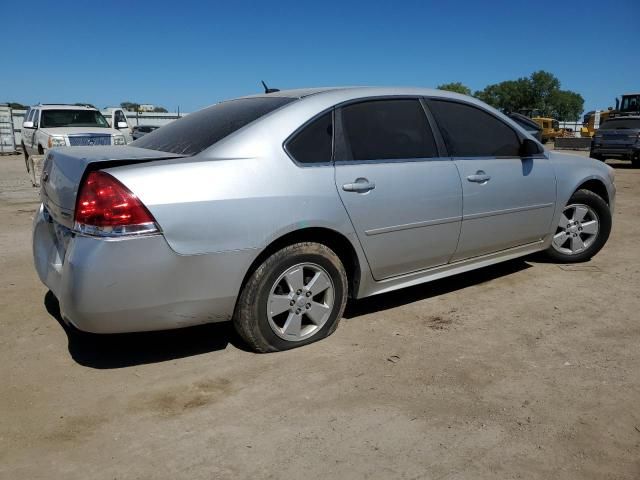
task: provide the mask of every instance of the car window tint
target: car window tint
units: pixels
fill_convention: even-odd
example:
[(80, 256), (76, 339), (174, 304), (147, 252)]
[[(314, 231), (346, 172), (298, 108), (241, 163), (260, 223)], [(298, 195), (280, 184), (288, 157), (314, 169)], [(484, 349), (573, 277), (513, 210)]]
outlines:
[(295, 100), (291, 98), (281, 97), (254, 97), (223, 102), (185, 116), (167, 125), (161, 129), (157, 129), (132, 142), (131, 146), (185, 155), (195, 155), (243, 127), (263, 116)]
[(499, 156), (518, 157), (520, 150), (520, 141), (514, 130), (508, 125), (482, 109), (464, 103), (436, 100), (431, 100), (428, 105), (435, 118), (452, 156), (460, 157), (489, 156)]
[(438, 156), (436, 145), (424, 111), (418, 99), (395, 99), (370, 101), (345, 106), (341, 110), (344, 147), (341, 160), (373, 160), (427, 158)]
[(332, 138), (333, 132), (332, 117), (332, 113), (328, 112), (307, 125), (292, 138), (287, 144), (287, 150), (296, 161), (307, 164), (331, 162), (332, 158)]

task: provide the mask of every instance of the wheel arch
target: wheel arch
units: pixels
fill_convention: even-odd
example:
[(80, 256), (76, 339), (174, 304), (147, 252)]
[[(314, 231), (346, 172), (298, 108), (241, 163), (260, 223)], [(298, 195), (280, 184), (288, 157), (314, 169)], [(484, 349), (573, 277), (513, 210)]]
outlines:
[(592, 178), (583, 182), (575, 189), (573, 193), (575, 193), (580, 190), (588, 190), (596, 194), (602, 198), (609, 206), (610, 203), (609, 193), (606, 186), (602, 180), (596, 178)]
[(357, 298), (358, 289), (360, 284), (361, 268), (360, 261), (356, 249), (350, 240), (343, 234), (335, 230), (324, 227), (307, 227), (302, 229), (294, 230), (280, 236), (267, 245), (253, 261), (246, 272), (241, 284), (240, 290), (241, 292), (252, 273), (271, 255), (277, 251), (285, 247), (296, 243), (305, 242), (313, 242), (322, 244), (328, 247), (336, 253), (340, 259), (345, 269), (347, 275), (349, 290), (348, 296), (352, 298)]

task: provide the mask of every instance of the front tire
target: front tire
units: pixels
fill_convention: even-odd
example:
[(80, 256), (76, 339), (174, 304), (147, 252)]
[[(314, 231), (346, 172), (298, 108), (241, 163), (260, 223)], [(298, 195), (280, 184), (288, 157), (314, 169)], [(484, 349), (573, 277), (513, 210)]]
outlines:
[(550, 245), (546, 252), (551, 259), (559, 263), (574, 263), (588, 260), (601, 250), (608, 238), (611, 230), (612, 222), (611, 212), (608, 205), (600, 196), (589, 190), (579, 190), (573, 194), (564, 209)]
[(254, 351), (263, 353), (287, 350), (308, 344), (327, 337), (335, 331), (345, 308), (348, 292), (347, 275), (339, 257), (325, 245), (309, 242), (287, 246), (268, 257), (252, 274), (246, 283), (238, 300), (234, 317), (234, 325), (238, 333)]

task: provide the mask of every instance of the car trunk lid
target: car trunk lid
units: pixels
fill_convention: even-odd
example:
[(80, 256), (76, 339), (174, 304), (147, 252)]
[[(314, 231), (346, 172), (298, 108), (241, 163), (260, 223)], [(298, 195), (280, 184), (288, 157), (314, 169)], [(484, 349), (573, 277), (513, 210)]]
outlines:
[(41, 199), (49, 214), (56, 222), (70, 228), (73, 228), (73, 218), (77, 193), (81, 182), (86, 172), (90, 170), (130, 164), (134, 163), (173, 159), (183, 157), (181, 155), (127, 146), (119, 146), (115, 147), (74, 147), (54, 149), (48, 153), (42, 172), (40, 193)]

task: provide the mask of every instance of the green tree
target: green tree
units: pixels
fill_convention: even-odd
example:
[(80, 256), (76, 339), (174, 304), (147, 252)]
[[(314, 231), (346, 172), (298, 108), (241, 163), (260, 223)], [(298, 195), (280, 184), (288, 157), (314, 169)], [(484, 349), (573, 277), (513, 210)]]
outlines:
[(95, 106), (89, 103), (83, 102), (77, 102), (72, 105), (79, 106), (87, 106), (92, 108), (96, 108)]
[(579, 118), (583, 111), (584, 105), (584, 98), (578, 93), (565, 90), (558, 90), (553, 92), (550, 99), (550, 103), (552, 110), (550, 115), (560, 121), (575, 121)]
[(18, 110), (25, 110), (30, 107), (17, 102), (7, 102), (7, 104), (11, 109)]
[(529, 79), (525, 78), (518, 78), (520, 79), (504, 81), (500, 83), (487, 86), (484, 90), (475, 92), (474, 96), (494, 107), (505, 112), (516, 112), (522, 109), (532, 108), (532, 94)]
[(136, 112), (139, 111), (140, 104), (127, 101), (120, 103), (120, 107), (124, 109), (124, 110)]
[(531, 74), (529, 81), (531, 90), (530, 91), (534, 108), (540, 111), (543, 116), (552, 116), (555, 109), (553, 102), (557, 92), (560, 90), (560, 83), (559, 79), (549, 72), (542, 71), (538, 71)]
[(462, 94), (467, 95), (471, 95), (471, 90), (465, 85), (460, 82), (452, 82), (450, 83), (442, 84), (436, 87), (438, 89)]
[(541, 70), (533, 73), (528, 77), (523, 77), (516, 80), (510, 80), (486, 86), (483, 90), (475, 92), (475, 96), (481, 100), (505, 112), (516, 112), (521, 111), (536, 112), (536, 115), (555, 118), (562, 121), (576, 120), (582, 112), (584, 104), (584, 99), (580, 94), (567, 90), (560, 90), (561, 82), (553, 74)]
[(158, 106), (154, 108), (153, 112), (162, 113), (166, 113), (168, 112), (166, 108), (159, 106)]

